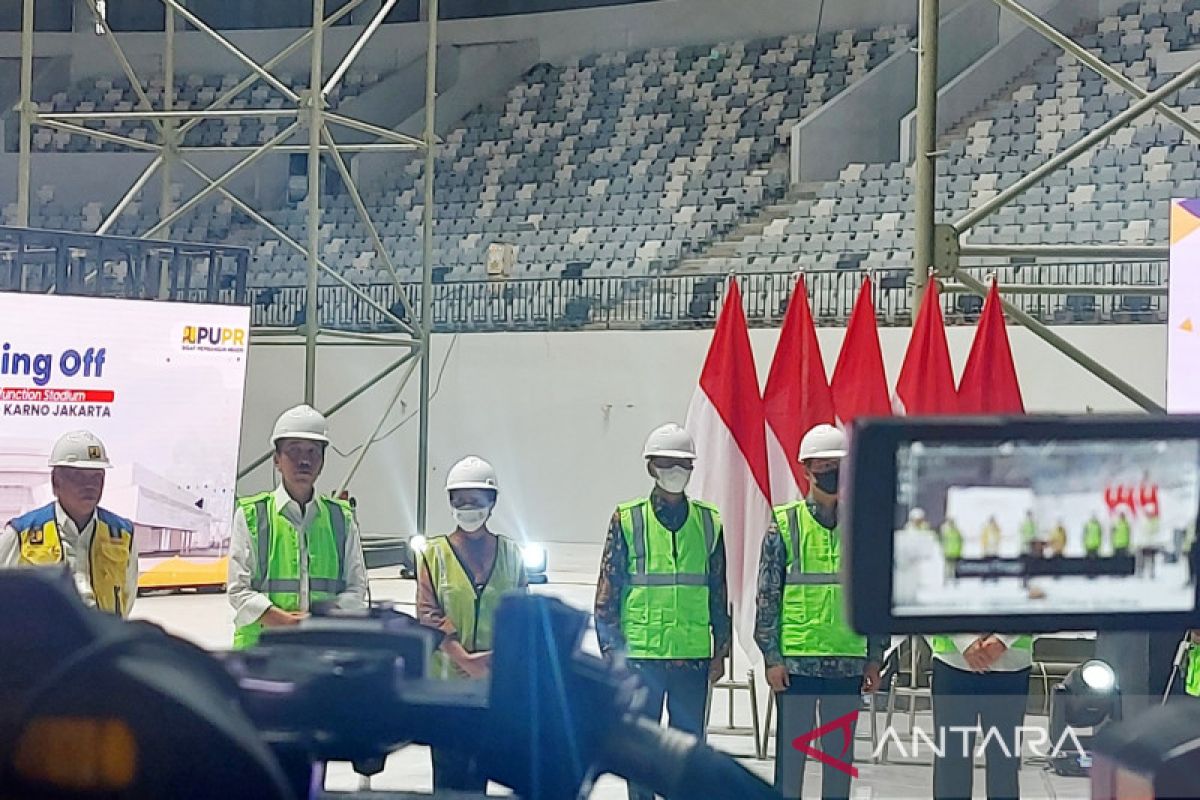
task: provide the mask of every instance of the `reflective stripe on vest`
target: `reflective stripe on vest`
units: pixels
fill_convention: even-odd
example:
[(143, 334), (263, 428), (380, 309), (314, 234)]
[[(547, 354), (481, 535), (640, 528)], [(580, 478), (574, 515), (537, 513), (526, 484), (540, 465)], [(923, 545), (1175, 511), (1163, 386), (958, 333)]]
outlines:
[(790, 657), (819, 656), (866, 657), (866, 639), (852, 630), (844, 619), (843, 592), (840, 580), (840, 541), (838, 528), (827, 529), (814, 518), (804, 500), (774, 509), (776, 528), (783, 537), (787, 559), (781, 611), (780, 644), (782, 655)]
[[(250, 585), (254, 590), (265, 594), (274, 606), (285, 611), (300, 611), (302, 592), (299, 537), (298, 531), (275, 507), (273, 492), (239, 500), (239, 507), (252, 531), (257, 561)], [(345, 502), (317, 496), (317, 514), (305, 534), (308, 559), (308, 590), (310, 603), (331, 600), (345, 590), (344, 559), (350, 510)], [(236, 628), (233, 647), (243, 649), (256, 643), (261, 633), (261, 623), (257, 622)]]
[[(103, 509), (97, 507), (89, 550), (86, 555), (87, 571), (94, 602), (100, 610), (120, 616), (127, 616), (134, 599), (127, 591), (126, 581), (133, 550), (133, 523)], [(64, 563), (65, 552), (57, 523), (55, 503), (51, 503), (8, 522), (17, 534), (19, 544), (18, 563), (24, 565), (48, 565)]]
[[(430, 538), (419, 558), (429, 575), (438, 604), (454, 627), (460, 644), (469, 652), (484, 652), (493, 648), (494, 617), (503, 596), (520, 587), (524, 564), (520, 546), (506, 537), (498, 535), (495, 561), (482, 590), (478, 591), (446, 535)], [(430, 677), (445, 679), (461, 679), (466, 677), (439, 648), (434, 654), (431, 663)]]
[(720, 544), (720, 515), (708, 504), (690, 500), (686, 519), (680, 530), (673, 533), (658, 521), (647, 498), (618, 506), (618, 515), (628, 551), (628, 581), (621, 596), (621, 623), (628, 657), (640, 659), (705, 659), (711, 657), (712, 649), (709, 607), (709, 557)]

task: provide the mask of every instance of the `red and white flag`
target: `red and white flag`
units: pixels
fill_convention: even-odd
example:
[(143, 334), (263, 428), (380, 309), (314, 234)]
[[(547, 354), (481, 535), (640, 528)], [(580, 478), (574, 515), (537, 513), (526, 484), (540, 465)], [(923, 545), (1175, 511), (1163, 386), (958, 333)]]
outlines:
[(895, 413), (911, 416), (922, 415), (955, 414), (958, 410), (958, 399), (945, 332), (936, 279), (928, 282), (914, 326), (897, 383), (893, 402)]
[(831, 387), (838, 423), (847, 430), (857, 416), (890, 416), (892, 412), (872, 297), (872, 285), (869, 278), (865, 278), (850, 318), (831, 382)]
[(763, 406), (740, 291), (732, 277), (696, 390), (687, 413), (686, 427), (696, 441), (697, 460), (689, 491), (693, 496), (715, 504), (722, 515), (727, 562), (727, 582), (734, 615), (734, 626), (742, 647), (748, 654), (754, 654), (753, 635), (757, 586), (757, 570), (762, 541), (771, 519)]
[(1001, 306), (999, 291), (994, 280), (978, 323), (972, 346), (958, 387), (959, 411), (965, 414), (1023, 414), (1025, 409)]
[(816, 424), (835, 422), (834, 404), (811, 312), (804, 280), (800, 278), (797, 282), (785, 316), (764, 392), (764, 405), (767, 428), (766, 444), (770, 471), (772, 503), (779, 505), (804, 497), (808, 491), (807, 481), (798, 461), (799, 446), (803, 435)]

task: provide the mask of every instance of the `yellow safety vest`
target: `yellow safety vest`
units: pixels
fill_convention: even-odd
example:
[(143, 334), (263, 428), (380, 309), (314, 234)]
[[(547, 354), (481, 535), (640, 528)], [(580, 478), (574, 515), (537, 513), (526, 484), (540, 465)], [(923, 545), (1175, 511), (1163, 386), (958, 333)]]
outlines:
[[(127, 615), (135, 598), (126, 590), (126, 576), (133, 549), (133, 522), (97, 507), (94, 533), (87, 556), (92, 590), (97, 607), (106, 612), (123, 617)], [(59, 564), (64, 562), (64, 550), (57, 523), (55, 503), (51, 503), (8, 522), (19, 538), (19, 564), (32, 566)]]
[[(448, 536), (438, 536), (428, 540), (420, 558), (427, 569), (439, 605), (454, 626), (460, 643), (467, 652), (486, 652), (493, 648), (494, 618), (502, 597), (507, 593), (519, 588), (524, 566), (520, 545), (504, 536), (497, 536), (497, 547), (494, 565), (485, 585), (478, 592), (453, 549)], [(433, 655), (429, 677), (445, 679), (458, 679), (466, 677), (439, 648)]]

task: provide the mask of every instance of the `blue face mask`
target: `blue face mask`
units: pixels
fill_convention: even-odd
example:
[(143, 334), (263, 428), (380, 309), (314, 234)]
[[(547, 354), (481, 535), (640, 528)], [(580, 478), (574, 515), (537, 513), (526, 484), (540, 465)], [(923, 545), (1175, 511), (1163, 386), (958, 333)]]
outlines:
[(835, 468), (831, 470), (817, 473), (812, 473), (814, 484), (823, 492), (827, 494), (833, 495), (837, 494), (839, 483), (839, 469)]

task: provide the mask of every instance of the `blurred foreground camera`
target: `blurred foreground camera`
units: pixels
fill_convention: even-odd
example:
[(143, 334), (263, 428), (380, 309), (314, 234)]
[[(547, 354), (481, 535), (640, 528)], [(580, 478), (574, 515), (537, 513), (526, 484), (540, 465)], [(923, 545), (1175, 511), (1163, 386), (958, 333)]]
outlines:
[(552, 598), (529, 596), (506, 597), (498, 615), (491, 684), (429, 680), (423, 676), (437, 635), (392, 608), (375, 608), (365, 615), (317, 617), (294, 629), (266, 632), (256, 649), (215, 657), (144, 623), (121, 621), (86, 608), (56, 570), (0, 571), (0, 606), (23, 611), (0, 619), (0, 623), (0, 798), (202, 798), (283, 800), (322, 796), (324, 763), (347, 760), (368, 775), (380, 769), (387, 754), (408, 743), (433, 745), (472, 755), (488, 778), (513, 789), (519, 797), (544, 800), (585, 796), (597, 776), (611, 771), (670, 798), (772, 798), (773, 791), (729, 757), (684, 734), (659, 728), (638, 715), (642, 694), (632, 673), (579, 650), (588, 616)]

